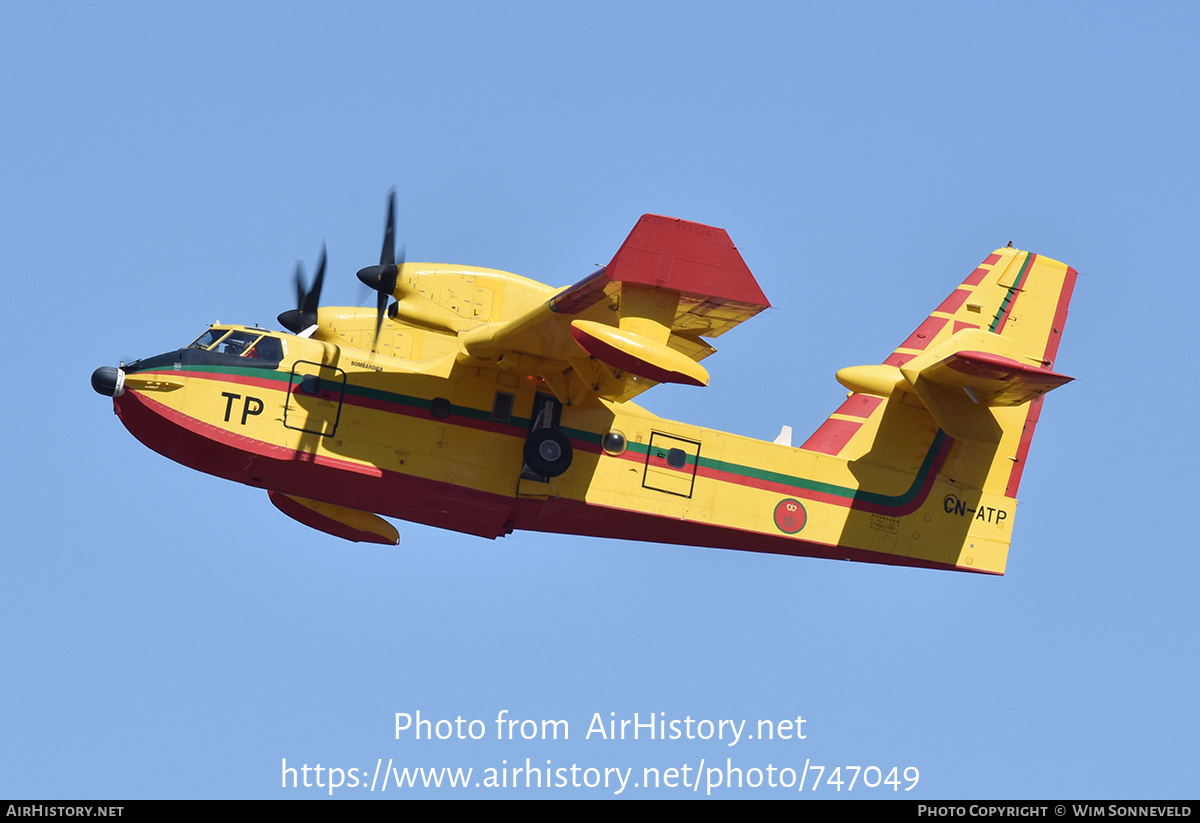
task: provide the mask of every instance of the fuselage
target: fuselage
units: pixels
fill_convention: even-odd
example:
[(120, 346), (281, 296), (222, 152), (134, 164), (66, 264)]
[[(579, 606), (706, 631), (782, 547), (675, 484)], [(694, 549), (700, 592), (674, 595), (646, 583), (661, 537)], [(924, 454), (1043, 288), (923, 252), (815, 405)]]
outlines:
[[(813, 449), (767, 442), (660, 418), (634, 403), (591, 398), (565, 407), (538, 378), (509, 369), (466, 366), (450, 350), (412, 359), (371, 352), (342, 340), (334, 342), (235, 326), (215, 326), (192, 347), (125, 365), (115, 408), (124, 425), (147, 446), (182, 465), (246, 485), (489, 538), (527, 530), (1001, 573), (1012, 521), (1012, 503), (947, 478), (942, 471), (956, 446), (918, 407), (888, 422), (905, 430), (904, 471)], [(570, 440), (570, 465), (557, 476), (545, 476), (529, 466), (524, 447), (533, 430), (552, 427)], [(849, 407), (843, 416), (853, 423), (856, 411)]]
[(1060, 262), (1008, 246), (990, 253), (881, 364), (843, 368), (836, 377), (851, 392), (804, 443), (768, 442), (657, 417), (632, 400), (660, 382), (706, 387), (710, 377), (701, 362), (716, 351), (710, 342), (769, 308), (769, 302), (724, 229), (656, 215), (643, 215), (608, 265), (561, 289), (496, 269), (396, 261), (391, 197), (380, 264), (359, 270), (359, 280), (379, 292), (376, 310), (319, 306), (325, 254), (309, 289), (297, 271), (297, 307), (278, 316), (290, 333), (215, 324), (189, 347), (93, 374), (93, 387), (110, 397), (126, 428), (152, 449), (196, 470), (267, 490), (274, 506), (301, 523), (347, 540), (394, 544), (400, 536), (383, 515), (488, 538), (529, 530), (1001, 574), (1005, 569), (1020, 482), (1045, 393), (1072, 380), (1053, 368), (1077, 273)]

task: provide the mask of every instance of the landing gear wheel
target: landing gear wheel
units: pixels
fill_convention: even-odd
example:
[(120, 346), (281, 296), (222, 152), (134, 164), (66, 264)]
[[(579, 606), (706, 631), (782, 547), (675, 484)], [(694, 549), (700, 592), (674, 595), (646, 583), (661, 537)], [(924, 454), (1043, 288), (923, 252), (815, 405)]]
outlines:
[(556, 429), (540, 429), (530, 434), (524, 445), (524, 457), (526, 465), (537, 474), (550, 478), (558, 476), (567, 470), (573, 460), (573, 449), (568, 439)]

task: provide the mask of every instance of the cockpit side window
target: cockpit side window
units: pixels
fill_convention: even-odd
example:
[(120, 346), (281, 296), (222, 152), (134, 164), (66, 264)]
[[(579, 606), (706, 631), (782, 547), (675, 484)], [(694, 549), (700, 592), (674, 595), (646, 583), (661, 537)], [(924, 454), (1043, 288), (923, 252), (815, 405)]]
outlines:
[(213, 350), (219, 353), (236, 356), (243, 356), (253, 348), (260, 335), (243, 331), (233, 331), (221, 340)]
[(202, 349), (213, 353), (274, 363), (283, 361), (285, 349), (283, 341), (279, 338), (258, 331), (211, 328), (190, 345), (188, 349)]
[(264, 336), (255, 343), (251, 348), (247, 350), (244, 356), (277, 362), (283, 360), (283, 352), (282, 341), (278, 338), (270, 336)]
[(283, 360), (283, 351), (280, 339), (254, 332), (234, 331), (220, 341), (215, 350), (221, 353), (247, 358), (277, 362)]

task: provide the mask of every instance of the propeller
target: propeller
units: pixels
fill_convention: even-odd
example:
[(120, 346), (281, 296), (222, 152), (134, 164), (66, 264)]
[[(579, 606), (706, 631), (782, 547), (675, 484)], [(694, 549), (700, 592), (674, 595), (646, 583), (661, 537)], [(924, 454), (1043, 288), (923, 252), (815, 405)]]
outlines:
[(296, 334), (300, 334), (305, 330), (317, 324), (319, 301), (326, 264), (326, 250), (323, 244), (314, 280), (311, 289), (306, 290), (303, 283), (303, 264), (297, 261), (294, 276), (297, 298), (297, 308), (280, 313), (277, 319), (283, 327)]
[(395, 251), (395, 188), (389, 192), (387, 219), (383, 244), (379, 264), (362, 268), (358, 271), (357, 276), (360, 281), (377, 292), (377, 315), (375, 327), (375, 347), (388, 303), (396, 287), (400, 266), (404, 261), (404, 250), (402, 246), (398, 261)]

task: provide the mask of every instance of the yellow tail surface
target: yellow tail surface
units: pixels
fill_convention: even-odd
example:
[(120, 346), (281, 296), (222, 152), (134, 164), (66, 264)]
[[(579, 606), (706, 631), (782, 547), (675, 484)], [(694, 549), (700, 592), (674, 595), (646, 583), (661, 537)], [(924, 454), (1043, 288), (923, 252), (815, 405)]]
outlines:
[(921, 560), (994, 573), (1004, 573), (1019, 485), (1045, 393), (1072, 379), (1053, 370), (1077, 272), (1062, 263), (1028, 252), (1005, 247), (988, 256), (881, 365), (844, 368), (837, 377), (851, 392), (846, 402), (804, 443), (804, 448), (845, 459), (862, 488), (885, 486), (899, 476), (929, 473), (931, 458), (939, 465), (926, 504), (896, 520), (863, 510), (847, 520), (842, 545), (879, 545), (882, 536), (886, 550)]

